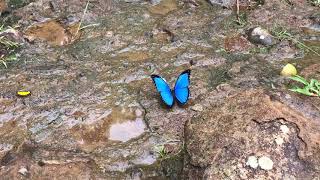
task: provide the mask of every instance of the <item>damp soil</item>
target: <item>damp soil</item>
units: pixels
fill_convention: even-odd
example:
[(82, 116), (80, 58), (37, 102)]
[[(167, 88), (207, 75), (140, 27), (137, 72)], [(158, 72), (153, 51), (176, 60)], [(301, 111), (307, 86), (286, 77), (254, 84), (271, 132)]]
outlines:
[[(0, 31), (0, 36), (5, 40), (17, 43), (17, 47), (4, 45), (0, 38), (0, 176), (9, 179), (15, 178), (46, 179), (202, 179), (313, 179), (320, 176), (320, 98), (303, 96), (287, 90), (294, 84), (289, 79), (280, 75), (283, 66), (289, 63), (294, 64), (302, 76), (320, 80), (319, 33), (319, 8), (308, 1), (240, 1), (240, 15), (238, 19), (235, 6), (224, 6), (231, 3), (235, 5), (236, 1), (221, 2), (198, 0), (182, 1), (170, 0), (148, 1), (132, 0), (110, 1), (87, 1), (10, 0), (0, 2), (0, 24), (4, 29)], [(160, 74), (173, 87), (178, 75), (186, 69), (191, 69), (190, 84), (190, 99), (186, 105), (167, 108), (162, 102), (150, 78), (150, 74)], [(316, 53), (298, 45), (295, 40), (275, 38), (271, 45), (255, 44), (248, 36), (248, 29), (262, 27), (274, 37), (275, 28), (282, 26), (297, 40), (312, 48)], [(263, 169), (267, 165), (251, 166), (247, 159), (252, 156), (257, 158), (268, 157), (273, 163), (271, 169)], [(15, 95), (20, 90), (32, 92), (30, 96), (22, 97)]]

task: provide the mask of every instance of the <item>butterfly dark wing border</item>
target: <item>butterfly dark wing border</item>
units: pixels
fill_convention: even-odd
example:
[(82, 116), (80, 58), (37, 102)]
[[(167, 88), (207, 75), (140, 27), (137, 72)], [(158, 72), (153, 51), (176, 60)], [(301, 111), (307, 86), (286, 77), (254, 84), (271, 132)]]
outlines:
[(187, 88), (188, 90), (188, 95), (186, 103), (181, 103), (176, 97), (174, 93), (175, 102), (176, 100), (178, 103), (178, 105), (182, 106), (186, 104), (188, 102), (190, 95), (190, 91), (189, 87), (190, 83), (190, 77), (191, 71), (192, 70), (188, 69), (179, 74), (179, 75), (177, 79), (174, 87), (174, 91), (175, 89), (178, 78), (182, 75), (187, 73), (188, 74), (188, 78), (189, 84)]

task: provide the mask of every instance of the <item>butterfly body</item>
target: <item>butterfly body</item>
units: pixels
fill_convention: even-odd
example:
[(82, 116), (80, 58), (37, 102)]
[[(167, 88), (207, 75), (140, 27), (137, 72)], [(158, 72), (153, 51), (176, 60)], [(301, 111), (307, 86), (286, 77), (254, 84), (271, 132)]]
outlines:
[(177, 79), (173, 90), (171, 90), (171, 89), (167, 82), (163, 78), (158, 75), (151, 75), (151, 77), (155, 85), (157, 90), (160, 94), (162, 100), (167, 106), (171, 108), (174, 104), (175, 99), (180, 105), (182, 105), (186, 104), (189, 98), (190, 92), (189, 93), (190, 75), (190, 70), (186, 70), (179, 75)]

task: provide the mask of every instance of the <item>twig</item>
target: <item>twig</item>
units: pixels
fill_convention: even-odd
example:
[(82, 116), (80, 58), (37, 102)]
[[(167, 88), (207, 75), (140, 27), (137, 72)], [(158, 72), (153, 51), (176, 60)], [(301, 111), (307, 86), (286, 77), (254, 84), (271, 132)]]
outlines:
[(236, 11), (237, 15), (237, 18), (240, 23), (240, 16), (239, 18), (240, 9), (239, 4), (239, 0), (236, 0), (236, 4), (237, 12)]
[(94, 23), (96, 24), (91, 24), (81, 27), (80, 30), (84, 29), (89, 27), (98, 26), (101, 24), (99, 23)]
[(75, 37), (77, 37), (79, 31), (80, 31), (83, 20), (88, 8), (89, 2), (91, 1), (88, 0), (86, 5), (81, 19), (79, 25), (75, 34)]

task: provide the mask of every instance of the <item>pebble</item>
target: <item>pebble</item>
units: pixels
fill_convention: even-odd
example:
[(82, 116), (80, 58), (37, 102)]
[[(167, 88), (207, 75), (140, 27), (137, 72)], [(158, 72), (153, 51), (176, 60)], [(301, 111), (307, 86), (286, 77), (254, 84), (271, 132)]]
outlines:
[(231, 0), (209, 0), (208, 2), (212, 5), (219, 5), (223, 7), (229, 8), (232, 7), (233, 3), (233, 1)]
[(282, 132), (282, 133), (286, 134), (289, 133), (289, 129), (286, 125), (282, 125), (281, 124), (280, 129)]
[(272, 45), (274, 42), (274, 40), (271, 34), (266, 30), (260, 27), (256, 27), (248, 30), (248, 40), (252, 42), (252, 43), (266, 45), (264, 46)]
[(254, 169), (256, 169), (258, 166), (258, 161), (256, 157), (254, 156), (249, 156), (249, 157), (246, 164), (247, 165)]
[(203, 106), (199, 104), (195, 104), (197, 105), (192, 106), (191, 110), (192, 108), (192, 110), (202, 112), (203, 110)]
[(281, 145), (282, 145), (284, 141), (283, 138), (279, 137), (278, 136), (275, 140), (276, 144)]
[(23, 176), (27, 175), (28, 171), (25, 167), (21, 167), (18, 172), (23, 175), (25, 175)]
[(110, 38), (111, 37), (114, 35), (113, 31), (107, 31), (106, 33), (106, 37)]
[(273, 167), (273, 162), (269, 157), (263, 156), (259, 158), (258, 163), (261, 168), (261, 169), (266, 170), (271, 170)]
[(144, 14), (143, 15), (144, 20), (145, 19), (149, 19), (151, 17), (150, 14), (146, 13)]
[(140, 109), (136, 109), (135, 112), (136, 116), (138, 117), (142, 116), (143, 113)]

